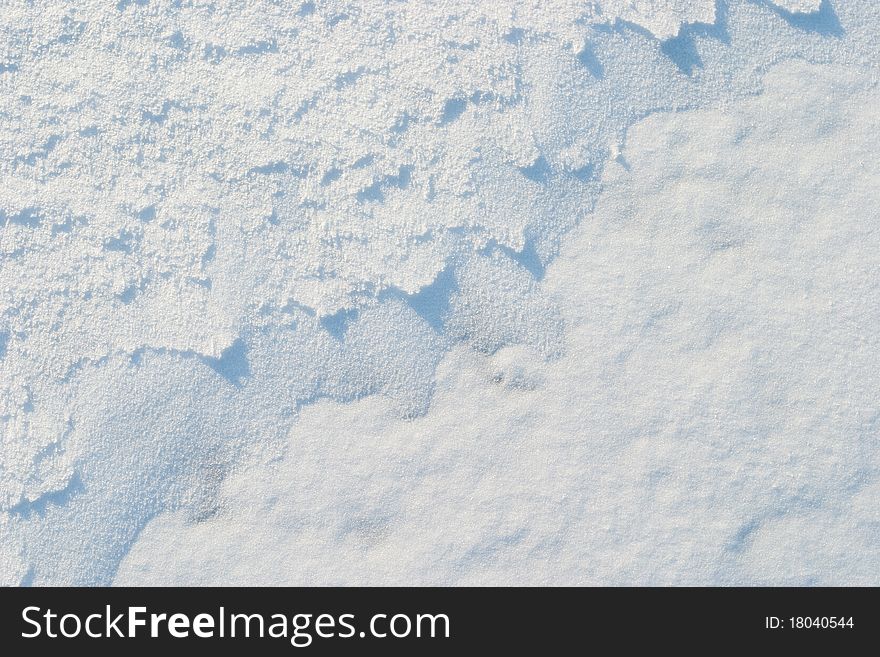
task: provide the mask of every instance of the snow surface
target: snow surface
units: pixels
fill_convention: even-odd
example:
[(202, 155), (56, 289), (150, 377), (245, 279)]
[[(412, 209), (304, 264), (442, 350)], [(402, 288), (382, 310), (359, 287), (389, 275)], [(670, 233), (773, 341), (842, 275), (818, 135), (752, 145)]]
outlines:
[(774, 0), (774, 4), (790, 12), (807, 13), (817, 11), (820, 9), (822, 0)]
[(869, 75), (797, 62), (774, 68), (765, 81), (767, 93), (722, 110), (655, 115), (631, 129), (626, 150), (628, 162), (607, 167), (603, 195), (591, 219), (572, 233), (541, 286), (563, 311), (567, 354), (549, 365), (539, 349), (513, 346), (476, 359), (468, 348), (456, 348), (438, 369), (438, 392), (428, 414), (413, 421), (394, 420), (394, 412), (367, 399), (348, 406), (324, 402), (305, 410), (291, 432), (287, 459), (239, 472), (223, 483), (224, 510), (211, 522), (191, 523), (183, 512), (156, 519), (124, 561), (116, 582), (256, 583), (565, 583), (648, 584), (688, 583), (863, 584), (875, 583), (880, 554), (880, 453), (877, 449), (880, 336), (880, 230), (880, 166), (872, 155), (880, 145), (880, 90)]
[(877, 583), (880, 486), (878, 182), (878, 5), (868, 2), (424, 2), (186, 3), (6, 3), (0, 69), (0, 581), (10, 584), (335, 583)]

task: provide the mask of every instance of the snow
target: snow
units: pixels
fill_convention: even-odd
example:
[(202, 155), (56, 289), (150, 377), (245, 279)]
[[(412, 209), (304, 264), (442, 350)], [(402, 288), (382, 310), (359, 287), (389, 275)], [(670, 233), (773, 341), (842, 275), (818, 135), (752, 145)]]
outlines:
[(646, 29), (659, 39), (666, 39), (676, 36), (683, 23), (714, 23), (716, 15), (715, 1), (710, 0), (615, 0), (614, 1), (601, 3), (602, 14), (613, 21), (628, 21)]
[(572, 232), (541, 285), (564, 311), (566, 355), (550, 363), (536, 347), (507, 347), (485, 357), (459, 346), (439, 366), (435, 398), (428, 414), (407, 422), (368, 398), (346, 406), (323, 402), (306, 409), (290, 433), (287, 459), (239, 472), (223, 482), (221, 513), (208, 523), (191, 523), (183, 512), (157, 518), (125, 559), (117, 583), (494, 584), (869, 584), (877, 580), (880, 454), (877, 449), (880, 327), (880, 233), (876, 230), (880, 169), (872, 155), (880, 145), (879, 89), (870, 74), (795, 62), (775, 67), (765, 79), (766, 93), (726, 109), (654, 115), (630, 130), (626, 152), (629, 168), (616, 163), (606, 169), (603, 195), (591, 219)]
[(773, 3), (783, 9), (793, 13), (807, 13), (819, 11), (821, 8), (822, 0), (773, 0)]
[(9, 2), (0, 67), (0, 581), (12, 584), (206, 583), (876, 583), (877, 551), (877, 216), (877, 6), (871, 2), (409, 2), (219, 3)]

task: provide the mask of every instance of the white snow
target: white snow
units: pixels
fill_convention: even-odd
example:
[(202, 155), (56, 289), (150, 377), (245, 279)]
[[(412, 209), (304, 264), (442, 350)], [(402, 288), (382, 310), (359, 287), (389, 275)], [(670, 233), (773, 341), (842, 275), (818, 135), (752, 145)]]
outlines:
[(291, 431), (286, 459), (241, 471), (223, 482), (221, 512), (209, 522), (191, 523), (183, 512), (155, 519), (123, 563), (116, 583), (497, 584), (874, 584), (878, 565), (880, 384), (880, 231), (880, 167), (872, 156), (880, 145), (880, 91), (871, 75), (836, 67), (790, 63), (772, 69), (763, 95), (717, 110), (655, 115), (630, 130), (626, 154), (632, 170), (614, 164), (605, 171), (605, 191), (592, 217), (568, 237), (562, 253), (549, 269), (541, 288), (564, 310), (566, 355), (550, 364), (533, 348), (505, 348), (486, 358), (457, 347), (439, 367), (437, 393), (428, 414), (409, 422), (367, 399), (343, 407), (327, 402), (307, 408)]
[(807, 13), (817, 11), (821, 9), (822, 0), (773, 0), (774, 4), (790, 12), (794, 12)]
[[(876, 567), (876, 374), (876, 79), (880, 6), (872, 2), (641, 1), (480, 3), (473, 0), (386, 2), (127, 2), (10, 1), (4, 7), (0, 72), (0, 582), (14, 584), (337, 582), (870, 582)], [(783, 546), (813, 553), (783, 566)], [(808, 541), (819, 532), (830, 537), (820, 551)]]
[(611, 0), (599, 3), (601, 14), (610, 20), (631, 22), (645, 28), (658, 38), (665, 39), (676, 36), (682, 24), (691, 23), (714, 23), (715, 19), (716, 4), (714, 0)]

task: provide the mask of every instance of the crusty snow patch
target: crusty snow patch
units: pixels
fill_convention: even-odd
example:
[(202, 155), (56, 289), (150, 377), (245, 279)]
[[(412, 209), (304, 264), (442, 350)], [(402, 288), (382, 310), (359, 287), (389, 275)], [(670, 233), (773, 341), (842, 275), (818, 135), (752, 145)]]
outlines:
[(807, 13), (817, 11), (821, 9), (822, 0), (773, 0), (773, 3), (782, 8), (788, 11), (793, 12)]

